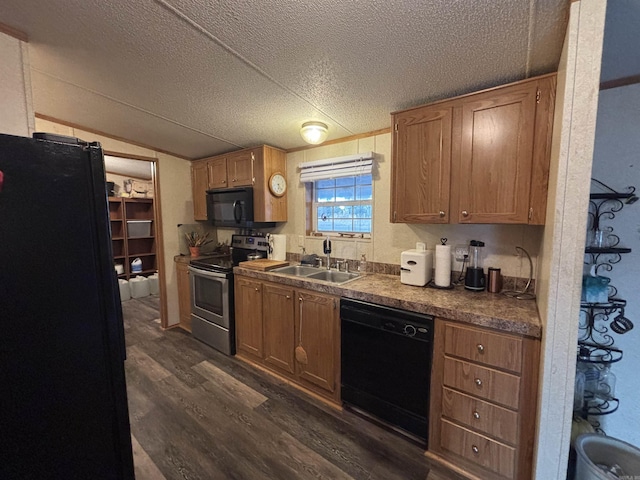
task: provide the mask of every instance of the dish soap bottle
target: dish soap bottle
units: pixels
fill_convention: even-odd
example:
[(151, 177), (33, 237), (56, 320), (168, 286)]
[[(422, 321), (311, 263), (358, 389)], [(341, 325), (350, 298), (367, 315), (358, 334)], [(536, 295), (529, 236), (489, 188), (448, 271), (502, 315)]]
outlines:
[(359, 262), (358, 267), (358, 271), (361, 273), (365, 273), (366, 271), (366, 264), (367, 266), (366, 255), (364, 254), (361, 255), (361, 259)]

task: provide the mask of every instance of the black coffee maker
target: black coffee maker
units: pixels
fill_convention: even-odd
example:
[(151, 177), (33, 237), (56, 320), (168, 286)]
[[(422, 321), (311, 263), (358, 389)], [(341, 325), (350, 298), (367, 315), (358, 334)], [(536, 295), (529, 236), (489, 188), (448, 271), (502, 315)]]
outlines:
[(485, 276), (482, 264), (482, 250), (485, 245), (482, 241), (471, 240), (469, 248), (469, 263), (466, 270), (464, 289), (475, 291), (484, 291), (486, 285)]

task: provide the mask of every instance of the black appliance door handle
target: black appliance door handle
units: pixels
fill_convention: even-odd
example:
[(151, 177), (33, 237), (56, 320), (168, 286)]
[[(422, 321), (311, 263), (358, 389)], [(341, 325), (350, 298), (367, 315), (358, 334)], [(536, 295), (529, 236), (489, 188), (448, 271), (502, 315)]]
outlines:
[(242, 205), (240, 201), (236, 200), (233, 204), (233, 211), (234, 219), (236, 223), (240, 223), (242, 218)]

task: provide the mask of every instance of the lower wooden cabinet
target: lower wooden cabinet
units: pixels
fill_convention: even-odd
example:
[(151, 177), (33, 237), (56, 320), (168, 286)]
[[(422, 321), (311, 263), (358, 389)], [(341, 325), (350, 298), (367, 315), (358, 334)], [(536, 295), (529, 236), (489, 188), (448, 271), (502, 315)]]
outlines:
[(297, 362), (297, 375), (307, 386), (315, 390), (320, 389), (334, 394), (338, 389), (339, 351), (340, 340), (338, 298), (318, 293), (299, 290), (297, 294), (298, 306), (296, 318), (296, 341), (306, 352), (307, 362)]
[[(278, 374), (294, 383), (337, 403), (340, 397), (339, 380), (340, 337), (339, 324), (339, 297), (235, 275), (235, 316), (237, 349), (238, 355)], [(295, 356), (296, 347), (302, 347), (306, 355)]]
[(263, 305), (262, 326), (264, 345), (264, 360), (269, 366), (286, 374), (295, 374), (295, 369), (293, 344), (294, 346), (295, 310), (296, 301), (294, 288), (266, 283), (263, 287)]
[(179, 316), (180, 321), (179, 326), (185, 330), (191, 333), (191, 306), (190, 283), (190, 277), (189, 275), (188, 264), (180, 262), (176, 262), (178, 296)]
[(263, 344), (263, 336), (262, 327), (263, 323), (262, 314), (262, 291), (263, 287), (262, 282), (246, 278), (235, 276), (235, 310), (236, 336), (237, 351), (245, 353), (258, 359), (262, 359), (264, 351)]
[(436, 319), (431, 387), (430, 424), (428, 456), (464, 476), (476, 479), (531, 479), (535, 428), (540, 340), (464, 325), (441, 319)]

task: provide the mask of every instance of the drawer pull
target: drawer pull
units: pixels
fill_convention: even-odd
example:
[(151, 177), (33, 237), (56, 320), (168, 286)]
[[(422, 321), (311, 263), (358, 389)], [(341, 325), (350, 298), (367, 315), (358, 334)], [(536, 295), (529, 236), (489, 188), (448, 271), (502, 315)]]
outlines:
[(479, 453), (479, 449), (476, 445), (472, 445), (472, 452), (476, 455), (480, 454)]
[(480, 419), (480, 415), (479, 412), (475, 411), (473, 411), (473, 418), (477, 420)]
[(482, 381), (480, 378), (475, 378), (475, 383), (478, 387), (482, 387), (483, 382)]
[(477, 349), (480, 354), (483, 354), (485, 350), (485, 347), (481, 344), (477, 344)]

